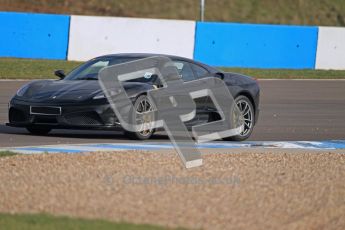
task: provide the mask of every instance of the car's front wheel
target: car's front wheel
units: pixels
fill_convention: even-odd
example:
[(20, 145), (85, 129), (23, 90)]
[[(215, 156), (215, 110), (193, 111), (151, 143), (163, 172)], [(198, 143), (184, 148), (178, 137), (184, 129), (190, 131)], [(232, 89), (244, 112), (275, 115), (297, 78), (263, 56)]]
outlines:
[(26, 128), (31, 134), (38, 135), (45, 135), (49, 133), (52, 129), (47, 127), (35, 126), (29, 126), (31, 127), (26, 127)]
[(145, 140), (150, 138), (153, 134), (155, 130), (151, 127), (148, 127), (148, 123), (153, 121), (153, 117), (147, 116), (142, 120), (138, 119), (136, 115), (139, 114), (153, 110), (153, 105), (150, 101), (146, 95), (140, 95), (136, 100), (134, 104), (135, 113), (132, 114), (137, 124), (141, 124), (144, 126), (144, 130), (137, 132), (135, 132), (125, 131), (125, 135), (129, 138), (135, 140)]
[(242, 132), (238, 135), (230, 137), (224, 138), (224, 140), (235, 141), (243, 141), (247, 139), (251, 134), (253, 130), (254, 126), (254, 115), (255, 117), (254, 110), (252, 102), (245, 96), (241, 95), (235, 99), (235, 101), (239, 109), (242, 114), (244, 121), (244, 128)]

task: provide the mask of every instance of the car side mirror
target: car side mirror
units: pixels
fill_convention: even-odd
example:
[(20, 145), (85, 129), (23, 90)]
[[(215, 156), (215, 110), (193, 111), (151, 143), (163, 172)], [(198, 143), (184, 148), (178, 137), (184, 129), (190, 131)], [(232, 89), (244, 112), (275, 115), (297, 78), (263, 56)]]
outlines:
[(215, 72), (215, 77), (217, 77), (221, 79), (222, 80), (224, 80), (224, 73), (218, 72), (216, 74)]
[(65, 74), (63, 70), (57, 70), (53, 73), (61, 79), (64, 79), (66, 75)]

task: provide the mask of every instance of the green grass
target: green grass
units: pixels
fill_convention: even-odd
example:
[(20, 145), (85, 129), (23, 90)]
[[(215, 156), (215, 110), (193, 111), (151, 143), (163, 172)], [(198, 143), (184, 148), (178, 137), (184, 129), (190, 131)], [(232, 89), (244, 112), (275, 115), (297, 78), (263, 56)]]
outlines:
[[(341, 0), (240, 0), (206, 0), (205, 13), (205, 19), (208, 21), (218, 21), (284, 24), (315, 25), (332, 26), (345, 26), (345, 1)], [(63, 0), (59, 1), (53, 0), (38, 0), (32, 1), (14, 0), (8, 1), (0, 0), (0, 7), (1, 11), (16, 11), (54, 13), (63, 14), (96, 15), (104, 16), (156, 18), (179, 19), (184, 19), (195, 20), (199, 19), (199, 0), (129, 0), (90, 0), (86, 1), (82, 0)]]
[(0, 151), (0, 157), (4, 157), (17, 155), (18, 154), (10, 151)]
[(139, 225), (127, 223), (117, 223), (101, 220), (91, 220), (79, 219), (64, 217), (55, 217), (50, 215), (42, 214), (18, 214), (14, 215), (8, 214), (0, 214), (0, 229), (13, 230), (66, 230), (105, 230), (109, 229), (114, 230), (162, 230), (167, 228), (149, 225)]
[[(52, 73), (58, 69), (63, 69), (67, 73), (77, 66), (81, 64), (81, 62), (67, 61), (45, 60), (22, 59), (4, 58), (0, 58), (0, 79), (59, 79)], [(256, 69), (234, 68), (222, 68), (224, 71), (240, 73), (260, 79), (345, 79), (345, 70), (297, 70), (275, 69)]]
[(345, 79), (345, 70), (313, 70), (307, 69), (299, 70), (277, 69), (255, 69), (235, 68), (222, 68), (224, 71), (240, 73), (246, 75), (260, 79)]
[(46, 60), (24, 59), (4, 58), (0, 58), (0, 79), (39, 79), (58, 78), (54, 75), (54, 71), (58, 69), (62, 69), (68, 72), (80, 64), (80, 62), (67, 61), (53, 60)]

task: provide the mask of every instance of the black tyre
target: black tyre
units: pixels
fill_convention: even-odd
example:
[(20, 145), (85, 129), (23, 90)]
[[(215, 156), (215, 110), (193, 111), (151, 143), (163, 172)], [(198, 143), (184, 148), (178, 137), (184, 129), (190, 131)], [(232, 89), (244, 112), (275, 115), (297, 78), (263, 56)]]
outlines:
[(226, 138), (224, 138), (224, 140), (233, 141), (243, 141), (247, 139), (251, 134), (253, 130), (254, 126), (255, 117), (253, 105), (251, 101), (245, 96), (241, 95), (242, 96), (239, 96), (235, 99), (236, 103), (242, 114), (244, 119), (244, 129), (242, 133), (238, 135)]
[(35, 126), (29, 126), (31, 127), (26, 127), (26, 128), (31, 134), (38, 135), (45, 135), (49, 133), (52, 129), (47, 127)]
[[(135, 116), (137, 113), (141, 113), (154, 110), (153, 109), (153, 105), (152, 104), (146, 95), (140, 95), (136, 100), (134, 104), (134, 107), (136, 111), (133, 115), (134, 118), (133, 119), (140, 123), (144, 122), (142, 121), (138, 121)], [(135, 140), (145, 140), (150, 138), (153, 134), (155, 130), (152, 128), (147, 128), (149, 129), (138, 132), (134, 132), (126, 131), (123, 133), (129, 138)], [(152, 119), (154, 118), (150, 118), (148, 119)]]

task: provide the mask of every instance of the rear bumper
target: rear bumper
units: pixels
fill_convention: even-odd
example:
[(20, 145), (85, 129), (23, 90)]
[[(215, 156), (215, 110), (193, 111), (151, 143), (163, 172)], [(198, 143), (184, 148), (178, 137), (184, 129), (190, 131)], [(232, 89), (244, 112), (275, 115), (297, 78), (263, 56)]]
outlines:
[(254, 99), (255, 111), (255, 118), (254, 125), (256, 125), (258, 121), (260, 113), (260, 106), (259, 108), (260, 102), (260, 90), (261, 92), (259, 85), (256, 85), (254, 92), (256, 92)]
[(254, 119), (255, 117), (254, 124), (255, 125), (256, 125), (258, 121), (260, 113), (260, 109), (258, 108), (256, 108), (255, 112), (255, 116)]

